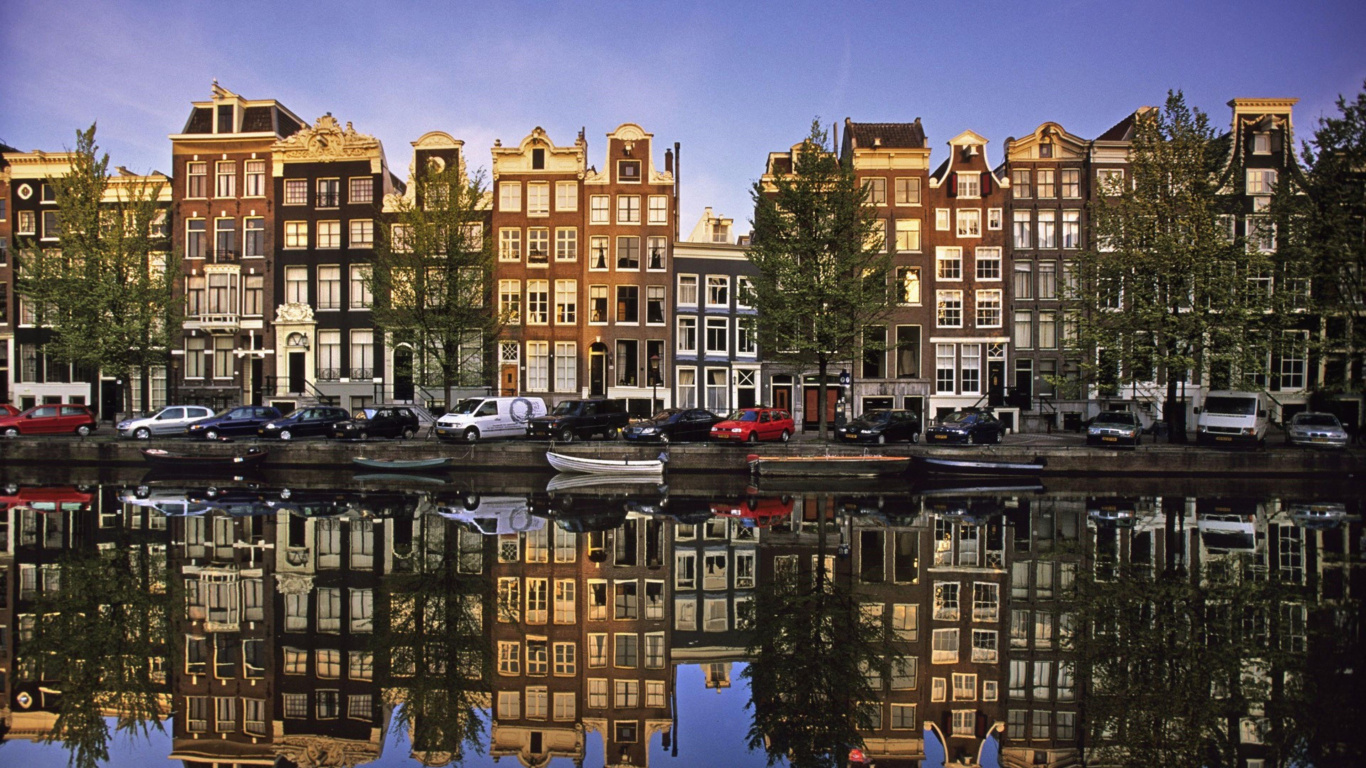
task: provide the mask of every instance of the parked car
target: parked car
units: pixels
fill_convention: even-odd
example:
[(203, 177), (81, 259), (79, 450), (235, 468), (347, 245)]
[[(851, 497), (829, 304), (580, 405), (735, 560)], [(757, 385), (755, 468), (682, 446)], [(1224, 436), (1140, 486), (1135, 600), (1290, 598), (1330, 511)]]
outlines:
[(563, 400), (547, 415), (528, 420), (528, 435), (533, 438), (556, 439), (565, 442), (588, 438), (595, 434), (600, 434), (610, 439), (617, 437), (621, 429), (629, 423), (630, 418), (623, 400), (617, 399)]
[(0, 418), (16, 415), (20, 413), (20, 409), (8, 403), (0, 403)]
[(87, 406), (70, 404), (47, 404), (33, 407), (17, 414), (0, 418), (0, 432), (9, 437), (21, 435), (74, 433), (83, 436), (91, 434), (97, 427), (97, 420), (93, 411)]
[(356, 411), (349, 420), (333, 423), (331, 433), (334, 437), (342, 439), (366, 439), (370, 437), (382, 437), (410, 439), (416, 435), (420, 428), (420, 420), (415, 412), (406, 407), (385, 406), (387, 407), (368, 407)]
[(774, 408), (744, 408), (731, 413), (727, 418), (712, 427), (711, 436), (713, 440), (733, 442), (756, 442), (768, 440), (779, 440), (786, 443), (795, 431), (795, 425), (791, 416), (786, 410)]
[(1267, 395), (1255, 392), (1213, 391), (1207, 394), (1202, 408), (1196, 409), (1197, 419), (1197, 444), (1262, 445), (1269, 425)]
[(1136, 415), (1128, 411), (1105, 411), (1096, 416), (1087, 427), (1087, 445), (1122, 445), (1137, 446), (1140, 442), (1143, 429), (1141, 423)]
[(258, 435), (267, 438), (276, 438), (287, 441), (295, 438), (315, 436), (327, 437), (332, 434), (332, 428), (335, 424), (350, 419), (350, 415), (346, 410), (335, 407), (313, 407), (299, 409), (284, 417), (267, 422), (258, 429)]
[(928, 443), (970, 443), (977, 444), (1002, 442), (1005, 426), (990, 412), (976, 408), (963, 408), (947, 414), (940, 419), (938, 424), (927, 429), (925, 435)]
[(1294, 415), (1285, 426), (1286, 432), (1286, 445), (1305, 445), (1338, 448), (1345, 448), (1349, 440), (1347, 432), (1337, 417), (1331, 413), (1317, 412), (1302, 412)]
[(648, 442), (668, 442), (705, 441), (709, 439), (712, 426), (722, 421), (721, 417), (705, 409), (675, 409), (663, 409), (649, 419), (633, 420), (622, 432), (622, 436), (625, 440)]
[(482, 438), (509, 437), (526, 437), (528, 420), (545, 415), (547, 410), (544, 400), (539, 397), (483, 397), (463, 400), (436, 421), (434, 431), (439, 439), (462, 439), (468, 442), (475, 442)]
[(152, 414), (144, 417), (127, 419), (118, 423), (116, 427), (119, 436), (125, 438), (147, 439), (157, 435), (183, 435), (188, 425), (196, 421), (212, 416), (214, 411), (204, 406), (168, 406)]
[(275, 407), (263, 406), (241, 406), (227, 409), (207, 418), (191, 423), (186, 429), (185, 434), (191, 438), (210, 440), (216, 440), (221, 437), (242, 436), (255, 436), (258, 429), (268, 421), (279, 418), (283, 415)]
[(858, 418), (837, 429), (836, 433), (842, 442), (870, 442), (881, 444), (889, 442), (904, 441), (918, 444), (921, 434), (921, 425), (919, 417), (911, 411), (878, 409), (866, 412)]

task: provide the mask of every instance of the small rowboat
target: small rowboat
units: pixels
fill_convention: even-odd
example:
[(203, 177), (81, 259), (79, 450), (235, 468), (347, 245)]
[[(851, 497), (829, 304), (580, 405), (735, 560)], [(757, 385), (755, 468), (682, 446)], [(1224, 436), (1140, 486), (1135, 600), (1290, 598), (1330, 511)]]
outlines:
[(443, 468), (451, 464), (451, 459), (447, 457), (424, 459), (402, 460), (374, 459), (363, 457), (353, 457), (352, 462), (355, 466), (391, 472), (419, 471)]
[(746, 458), (752, 474), (773, 477), (876, 477), (893, 476), (905, 473), (910, 464), (909, 456), (760, 456), (751, 454)]
[(179, 453), (157, 448), (146, 448), (141, 450), (144, 460), (156, 468), (179, 472), (194, 471), (240, 471), (253, 469), (259, 466), (268, 455), (268, 449), (252, 447), (243, 453), (230, 455), (214, 454), (200, 455)]
[(599, 459), (568, 455), (547, 451), (546, 457), (551, 466), (561, 472), (571, 472), (597, 474), (661, 475), (667, 460), (667, 454), (661, 453), (658, 458), (645, 460)]
[(931, 474), (943, 474), (989, 476), (1032, 476), (1040, 474), (1043, 470), (1046, 462), (1041, 459), (1034, 462), (1014, 462), (947, 459), (921, 456), (916, 457), (918, 466), (924, 471)]

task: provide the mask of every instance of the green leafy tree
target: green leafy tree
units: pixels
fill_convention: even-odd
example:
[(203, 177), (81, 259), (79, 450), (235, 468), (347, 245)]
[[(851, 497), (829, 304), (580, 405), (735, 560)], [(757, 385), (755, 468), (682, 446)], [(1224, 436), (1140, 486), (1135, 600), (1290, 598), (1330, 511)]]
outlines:
[(748, 299), (758, 312), (758, 338), (766, 359), (789, 362), (801, 367), (815, 367), (818, 374), (819, 429), (822, 440), (826, 437), (827, 374), (832, 363), (852, 360), (867, 328), (887, 316), (891, 306), (886, 280), (892, 264), (884, 242), (877, 242), (878, 230), (873, 210), (866, 204), (866, 190), (859, 184), (851, 167), (840, 162), (818, 122), (813, 120), (811, 131), (796, 153), (791, 174), (773, 177), (770, 185), (758, 181), (752, 189), (754, 237), (749, 259), (757, 269)]
[(165, 231), (166, 210), (158, 203), (164, 185), (139, 178), (131, 182), (109, 176), (107, 154), (100, 155), (95, 124), (79, 132), (69, 173), (46, 180), (55, 192), (56, 214), (61, 234), (57, 246), (44, 246), (30, 239), (18, 243), (19, 261), (17, 291), (35, 306), (39, 322), (52, 330), (45, 350), (56, 359), (131, 381), (135, 375), (141, 377), (142, 403), (132, 403), (133, 387), (125, 388), (126, 410), (150, 408), (150, 368), (167, 363), (172, 329), (178, 326), (177, 304), (172, 299), (172, 276), (178, 272)]
[(429, 166), (417, 168), (408, 195), (401, 197), (385, 215), (389, 226), (376, 241), (374, 263), (366, 281), (374, 298), (373, 313), (375, 325), (391, 335), (393, 343), (411, 343), (422, 383), (440, 386), (449, 405), (453, 386), (485, 386), (489, 368), (487, 357), (503, 320), (491, 310), (490, 285), (493, 268), (492, 239), (484, 232), (488, 217), (488, 190), (482, 173), (467, 177), (462, 166), (455, 164), (444, 167)]
[(1181, 92), (1171, 92), (1163, 108), (1137, 113), (1127, 178), (1112, 181), (1092, 208), (1093, 248), (1079, 254), (1075, 264), (1076, 279), (1067, 296), (1069, 345), (1103, 393), (1113, 394), (1123, 385), (1165, 379), (1164, 414), (1172, 443), (1187, 439), (1181, 393), (1189, 370), (1231, 371), (1230, 386), (1262, 373), (1272, 344), (1279, 338), (1264, 326), (1274, 319), (1274, 293), (1252, 289), (1251, 279), (1273, 274), (1277, 264), (1271, 255), (1230, 236), (1225, 213), (1232, 213), (1220, 193), (1220, 171), (1228, 152), (1226, 143), (1216, 140), (1205, 113), (1188, 107)]

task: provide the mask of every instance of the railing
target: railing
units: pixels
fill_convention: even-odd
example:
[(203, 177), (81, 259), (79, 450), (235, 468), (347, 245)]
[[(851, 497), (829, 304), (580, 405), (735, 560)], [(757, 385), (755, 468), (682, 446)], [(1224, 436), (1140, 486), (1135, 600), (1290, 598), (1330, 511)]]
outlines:
[(350, 368), (350, 377), (353, 381), (360, 380), (368, 380), (373, 378), (375, 372), (370, 368)]
[(527, 260), (529, 264), (547, 264), (549, 259), (548, 252), (539, 250), (532, 250), (528, 252)]
[(207, 257), (217, 264), (224, 264), (237, 263), (240, 258), (240, 252), (235, 249), (216, 249), (208, 252)]
[(236, 328), (239, 322), (239, 315), (235, 313), (204, 313), (191, 317), (199, 322), (201, 328)]
[(334, 368), (324, 368), (318, 370), (316, 375), (317, 381), (322, 381), (335, 382), (341, 380), (344, 369)]

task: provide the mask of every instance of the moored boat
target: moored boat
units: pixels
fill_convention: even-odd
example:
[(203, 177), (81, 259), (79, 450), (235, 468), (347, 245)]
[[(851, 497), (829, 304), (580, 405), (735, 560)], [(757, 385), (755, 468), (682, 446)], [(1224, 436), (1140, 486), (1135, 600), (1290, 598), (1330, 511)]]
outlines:
[(179, 472), (192, 471), (210, 472), (239, 471), (255, 468), (263, 462), (269, 453), (265, 448), (253, 447), (241, 453), (231, 454), (187, 454), (156, 448), (145, 448), (141, 450), (144, 460), (155, 468)]
[(353, 457), (351, 461), (355, 466), (391, 472), (419, 471), (437, 469), (448, 466), (452, 461), (449, 457), (404, 460), (390, 459), (376, 459), (364, 457)]
[(662, 474), (667, 458), (667, 454), (661, 453), (658, 458), (645, 460), (623, 459), (600, 459), (556, 453), (548, 450), (545, 457), (552, 467), (561, 472), (570, 472), (594, 474), (604, 474), (657, 475)]
[(1041, 474), (1047, 461), (1039, 458), (1033, 462), (1016, 462), (942, 458), (926, 456), (916, 456), (917, 467), (926, 473), (937, 474), (971, 475), (984, 476), (1031, 476)]
[(899, 475), (906, 472), (910, 464), (910, 456), (839, 456), (835, 455), (819, 456), (761, 456), (752, 454), (747, 457), (747, 463), (752, 473), (760, 476), (783, 477), (882, 477)]

